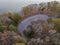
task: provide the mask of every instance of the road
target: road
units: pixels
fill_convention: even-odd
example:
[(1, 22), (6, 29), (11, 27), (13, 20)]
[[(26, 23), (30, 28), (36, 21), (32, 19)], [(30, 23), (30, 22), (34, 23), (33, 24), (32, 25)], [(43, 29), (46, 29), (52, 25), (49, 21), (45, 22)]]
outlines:
[(28, 25), (29, 24), (31, 23), (29, 22), (35, 21), (39, 19), (43, 20), (47, 20), (48, 16), (43, 14), (37, 14), (39, 15), (35, 15), (27, 18), (22, 21), (20, 21), (22, 22), (18, 24), (18, 30), (19, 32), (23, 32), (24, 28), (25, 30)]

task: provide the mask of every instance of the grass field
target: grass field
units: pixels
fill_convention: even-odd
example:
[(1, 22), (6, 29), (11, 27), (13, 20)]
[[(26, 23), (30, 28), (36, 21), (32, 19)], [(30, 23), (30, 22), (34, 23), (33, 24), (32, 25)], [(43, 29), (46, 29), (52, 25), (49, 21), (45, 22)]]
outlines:
[(23, 43), (16, 43), (13, 45), (26, 45)]

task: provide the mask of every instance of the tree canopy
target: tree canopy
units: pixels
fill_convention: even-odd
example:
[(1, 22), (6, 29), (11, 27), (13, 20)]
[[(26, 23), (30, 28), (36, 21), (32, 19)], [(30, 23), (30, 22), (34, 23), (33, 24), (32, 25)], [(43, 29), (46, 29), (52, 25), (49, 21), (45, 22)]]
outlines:
[(16, 26), (12, 24), (9, 25), (9, 30), (12, 31), (13, 31), (17, 32), (18, 31)]
[(0, 32), (3, 32), (6, 28), (7, 30), (7, 26), (6, 26), (2, 23), (0, 22)]
[(21, 17), (18, 13), (14, 13), (12, 18), (15, 23), (18, 23), (21, 18)]

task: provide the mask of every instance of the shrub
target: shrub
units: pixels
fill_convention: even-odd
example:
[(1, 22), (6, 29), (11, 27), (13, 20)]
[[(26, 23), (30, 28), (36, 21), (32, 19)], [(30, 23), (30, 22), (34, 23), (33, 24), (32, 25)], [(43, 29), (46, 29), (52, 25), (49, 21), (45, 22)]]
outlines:
[(8, 28), (0, 22), (0, 32), (2, 32), (6, 29)]
[(11, 24), (9, 26), (9, 30), (12, 31), (18, 32), (17, 31), (17, 27), (15, 25)]

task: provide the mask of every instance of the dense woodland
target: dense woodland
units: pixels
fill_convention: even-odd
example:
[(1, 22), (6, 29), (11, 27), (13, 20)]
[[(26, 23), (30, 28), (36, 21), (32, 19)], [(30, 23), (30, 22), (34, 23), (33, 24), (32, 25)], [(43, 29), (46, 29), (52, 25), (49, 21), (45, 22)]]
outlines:
[(50, 16), (54, 16), (52, 15), (59, 14), (60, 12), (60, 3), (55, 1), (51, 2), (49, 2), (45, 3), (47, 2), (38, 4), (32, 4), (22, 8), (23, 12), (23, 15), (27, 16), (25, 15), (28, 15), (39, 14), (43, 13), (41, 14), (48, 14)]
[[(22, 12), (23, 10), (22, 14), (14, 13), (9, 13), (11, 12), (1, 14), (0, 17), (0, 45), (14, 45), (12, 44), (17, 45), (60, 45), (60, 3), (56, 1), (52, 1), (54, 2), (48, 2), (37, 4), (32, 4), (22, 8)], [(24, 38), (18, 30), (17, 27), (19, 23), (20, 23), (23, 18), (24, 20), (24, 17), (32, 15), (36, 15), (34, 14), (48, 14), (46, 15), (50, 18), (46, 19), (48, 20), (46, 21), (39, 20), (41, 21), (37, 24), (40, 24), (41, 22), (42, 30), (41, 28), (42, 32), (36, 31), (37, 29), (38, 31), (38, 28), (34, 28), (37, 26), (34, 27), (34, 25), (36, 25), (34, 22), (32, 25), (32, 22), (29, 26), (28, 24), (28, 28), (30, 28), (29, 32), (28, 30), (27, 32), (28, 29), (27, 29), (23, 31), (24, 36)], [(40, 41), (37, 40), (41, 39), (40, 40)]]

